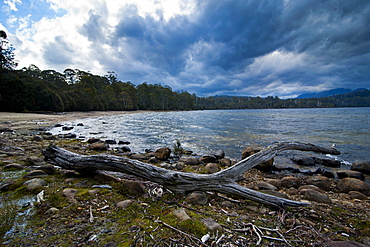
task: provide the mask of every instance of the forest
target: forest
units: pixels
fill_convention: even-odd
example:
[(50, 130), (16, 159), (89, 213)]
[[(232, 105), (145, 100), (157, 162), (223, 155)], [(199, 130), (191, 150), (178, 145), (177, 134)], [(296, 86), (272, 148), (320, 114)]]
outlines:
[(155, 110), (161, 111), (166, 110), (199, 110), (222, 109), (248, 109), (281, 108), (356, 107), (370, 107), (370, 90), (364, 90), (338, 95), (320, 98), (296, 99), (280, 99), (276, 96), (261, 97), (237, 96), (223, 96), (199, 97), (184, 91), (173, 91), (171, 87), (159, 84), (149, 84), (145, 82), (135, 85), (129, 81), (125, 82), (120, 81), (114, 71), (108, 71), (107, 75), (101, 76), (77, 69), (66, 68), (62, 73), (54, 70), (41, 70), (34, 64), (16, 71), (17, 62), (14, 58), (14, 48), (8, 43), (5, 31), (0, 31), (0, 39), (1, 43), (0, 50), (0, 111), (11, 112), (54, 112), (77, 111), (103, 111), (107, 110), (118, 111)]

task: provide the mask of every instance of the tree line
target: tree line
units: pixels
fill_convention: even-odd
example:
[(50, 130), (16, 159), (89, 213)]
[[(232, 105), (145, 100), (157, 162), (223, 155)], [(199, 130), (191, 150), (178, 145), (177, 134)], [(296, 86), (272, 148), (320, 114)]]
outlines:
[(280, 99), (276, 96), (260, 97), (239, 97), (225, 96), (199, 97), (184, 91), (173, 91), (171, 87), (158, 84), (149, 84), (145, 82), (136, 86), (129, 81), (125, 82), (118, 80), (117, 75), (112, 71), (108, 71), (106, 76), (95, 75), (78, 69), (67, 68), (62, 73), (54, 70), (41, 70), (35, 65), (31, 65), (20, 70), (15, 70), (18, 63), (14, 58), (14, 48), (8, 43), (6, 33), (0, 29), (0, 111), (25, 112), (41, 112), (50, 111), (54, 112), (71, 111), (102, 111), (109, 110), (118, 111), (129, 110), (133, 111), (140, 110), (199, 110), (222, 109), (252, 109), (275, 108), (305, 108), (328, 107), (370, 107), (370, 91), (366, 90), (322, 98), (300, 99)]

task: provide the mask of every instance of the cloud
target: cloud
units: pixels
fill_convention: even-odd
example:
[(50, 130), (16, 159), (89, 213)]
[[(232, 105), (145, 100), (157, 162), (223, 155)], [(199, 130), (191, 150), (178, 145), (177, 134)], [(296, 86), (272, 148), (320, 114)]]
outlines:
[(306, 92), (313, 92), (340, 87), (355, 88), (368, 86), (370, 75), (368, 70), (370, 63), (370, 3), (365, 0), (342, 1), (330, 0), (324, 2), (319, 0), (282, 0), (218, 1), (214, 0), (198, 1), (164, 0), (152, 1), (148, 0), (138, 1), (131, 0), (119, 1), (79, 0), (48, 0), (33, 3), (45, 7), (49, 12), (41, 17), (36, 5), (30, 13), (25, 10), (25, 4), (20, 5), (20, 1), (7, 1), (7, 6), (18, 6), (17, 15), (8, 13), (6, 27), (11, 32), (9, 36), (16, 49), (16, 55), (22, 67), (34, 63), (42, 69), (52, 68), (62, 72), (67, 67), (80, 69), (103, 75), (106, 71), (115, 70), (120, 80), (129, 80), (137, 84), (142, 82), (167, 84), (175, 90), (186, 90), (201, 96), (208, 96), (218, 94), (243, 95), (275, 95), (286, 97)]
[(18, 11), (17, 6), (17, 5), (22, 4), (22, 1), (20, 0), (4, 0), (4, 4), (3, 9), (5, 9), (5, 11)]

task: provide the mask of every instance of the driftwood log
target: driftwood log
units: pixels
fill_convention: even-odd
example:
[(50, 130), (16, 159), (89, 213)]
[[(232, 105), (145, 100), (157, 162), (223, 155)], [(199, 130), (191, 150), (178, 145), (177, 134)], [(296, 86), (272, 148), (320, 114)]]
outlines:
[(340, 152), (333, 148), (326, 148), (307, 143), (293, 142), (283, 142), (268, 147), (255, 154), (248, 157), (240, 161), (233, 166), (219, 172), (207, 175), (176, 171), (169, 170), (146, 163), (122, 157), (110, 155), (80, 155), (52, 145), (43, 151), (46, 161), (67, 169), (71, 169), (82, 172), (101, 170), (120, 172), (132, 175), (154, 182), (163, 186), (175, 193), (179, 193), (184, 194), (193, 191), (212, 191), (234, 196), (245, 198), (265, 204), (284, 208), (288, 206), (308, 206), (309, 203), (290, 200), (274, 196), (243, 187), (237, 183), (246, 171), (261, 163), (268, 161), (280, 152), (287, 150), (291, 150), (310, 151), (327, 154), (340, 154)]

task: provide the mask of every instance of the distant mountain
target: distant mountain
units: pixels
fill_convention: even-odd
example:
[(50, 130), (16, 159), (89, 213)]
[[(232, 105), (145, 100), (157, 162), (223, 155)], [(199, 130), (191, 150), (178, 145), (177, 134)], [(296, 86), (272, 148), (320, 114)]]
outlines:
[(339, 88), (335, 89), (331, 89), (333, 90), (324, 91), (319, 93), (314, 93), (302, 94), (295, 98), (298, 98), (296, 99), (311, 98), (319, 98), (331, 96), (336, 95), (346, 94), (348, 93), (360, 91), (366, 90), (366, 88), (359, 88), (352, 91), (351, 89)]

